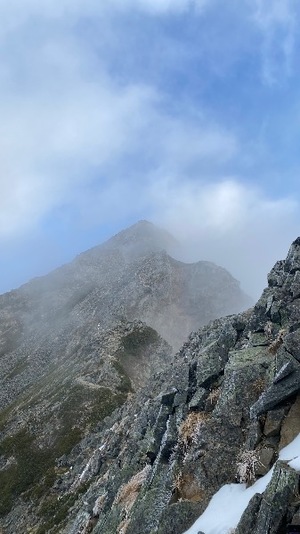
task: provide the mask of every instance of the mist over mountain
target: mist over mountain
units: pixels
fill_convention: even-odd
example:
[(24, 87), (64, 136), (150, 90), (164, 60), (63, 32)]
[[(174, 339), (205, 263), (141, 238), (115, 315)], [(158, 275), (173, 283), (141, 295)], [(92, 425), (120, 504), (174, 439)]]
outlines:
[(204, 0), (13, 0), (0, 2), (0, 254), (0, 534), (293, 534), (300, 534), (300, 236), (300, 185), (299, 177), (300, 3), (295, 0), (214, 1)]
[[(99, 424), (145, 388), (153, 378), (172, 366), (176, 352), (192, 331), (223, 315), (235, 313), (248, 307), (251, 301), (241, 290), (238, 282), (223, 268), (206, 261), (187, 264), (174, 259), (171, 254), (178, 245), (175, 238), (165, 231), (146, 221), (140, 221), (102, 244), (79, 255), (71, 262), (44, 276), (32, 280), (18, 289), (0, 296), (0, 487), (0, 513), (5, 533), (24, 532), (30, 524), (38, 526), (36, 532), (58, 532), (59, 518), (48, 522), (46, 509), (53, 504), (52, 486), (59, 472), (66, 473), (64, 460), (57, 461), (68, 454), (97, 429)], [(33, 504), (32, 520), (28, 517), (28, 498)], [(16, 527), (16, 509), (25, 517)], [(67, 497), (66, 512), (72, 500)]]
[(62, 329), (63, 325), (79, 326), (87, 320), (96, 319), (100, 329), (104, 329), (124, 319), (129, 320), (139, 319), (156, 329), (174, 348), (178, 348), (192, 330), (212, 319), (247, 308), (252, 302), (241, 290), (238, 282), (224, 269), (206, 261), (188, 264), (174, 260), (167, 252), (178, 246), (175, 239), (165, 231), (146, 221), (141, 221), (121, 232), (104, 243), (81, 254), (72, 262), (57, 269), (46, 276), (34, 279), (20, 288), (0, 297), (2, 313), (9, 316), (8, 308), (12, 311), (13, 317), (12, 321), (18, 323), (17, 334), (37, 331), (49, 332), (49, 327)]

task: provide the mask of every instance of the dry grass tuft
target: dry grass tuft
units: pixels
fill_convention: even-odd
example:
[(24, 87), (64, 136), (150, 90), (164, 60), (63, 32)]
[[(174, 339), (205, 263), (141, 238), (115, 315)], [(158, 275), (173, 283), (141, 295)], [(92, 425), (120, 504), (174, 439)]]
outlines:
[(260, 463), (257, 451), (253, 450), (245, 450), (240, 453), (239, 458), (237, 464), (237, 478), (241, 484), (242, 483), (250, 484), (255, 481), (255, 473), (256, 469)]
[(221, 388), (219, 387), (212, 389), (209, 394), (207, 399), (210, 403), (212, 405), (216, 403), (219, 397), (221, 392)]
[(266, 379), (262, 377), (258, 377), (251, 385), (254, 392), (259, 396), (264, 390), (266, 386)]
[(268, 350), (272, 355), (276, 355), (277, 352), (281, 345), (283, 344), (284, 338), (286, 334), (286, 329), (282, 329), (278, 332), (277, 336), (273, 342), (269, 345)]
[(172, 485), (172, 489), (175, 490), (180, 490), (180, 486), (182, 481), (182, 471), (180, 471), (175, 477)]
[(199, 437), (200, 432), (203, 426), (208, 419), (210, 415), (204, 412), (190, 412), (185, 420), (181, 424), (179, 428), (179, 442), (186, 450), (192, 443), (196, 443)]
[(193, 474), (189, 473), (185, 473), (183, 474), (181, 470), (175, 477), (172, 488), (174, 492), (177, 492), (178, 500), (187, 500), (191, 502), (200, 502), (204, 499), (205, 495), (205, 491), (200, 487), (198, 482)]
[(129, 519), (125, 518), (119, 525), (118, 527), (117, 534), (126, 534), (130, 521)]
[(273, 323), (271, 321), (267, 321), (264, 327), (264, 333), (265, 335), (269, 341), (272, 339)]
[(143, 470), (139, 472), (131, 478), (127, 484), (121, 486), (119, 490), (115, 500), (115, 504), (121, 505), (126, 512), (128, 513), (132, 507), (137, 497), (142, 486), (146, 479), (148, 474), (151, 468), (148, 464)]

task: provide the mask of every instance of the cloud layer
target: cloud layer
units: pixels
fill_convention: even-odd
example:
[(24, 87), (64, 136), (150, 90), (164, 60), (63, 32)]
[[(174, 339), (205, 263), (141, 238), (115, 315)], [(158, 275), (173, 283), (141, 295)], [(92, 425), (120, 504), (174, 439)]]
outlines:
[[(292, 189), (297, 181), (299, 162), (291, 131), (297, 132), (299, 120), (297, 62), (299, 8), (295, 0), (230, 1), (225, 6), (217, 0), (111, 0), (105, 2), (70, 0), (14, 0), (0, 4), (0, 45), (1, 49), (0, 82), (0, 244), (3, 250), (46, 230), (55, 239), (60, 240), (59, 223), (64, 220), (67, 243), (76, 227), (101, 236), (101, 230), (109, 227), (120, 228), (140, 218), (150, 218), (178, 233), (186, 243), (186, 256), (189, 260), (210, 259), (229, 268), (243, 283), (249, 292), (256, 293), (264, 286), (266, 273), (276, 259), (285, 255), (287, 247), (298, 231), (298, 190)], [(86, 247), (84, 239), (78, 243), (78, 252)], [(288, 178), (282, 183), (282, 171)]]
[(227, 179), (214, 183), (194, 183), (169, 180), (161, 187), (152, 190), (158, 210), (158, 218), (160, 223), (176, 235), (184, 245), (178, 257), (183, 260), (192, 262), (202, 259), (214, 262), (225, 267), (241, 282), (244, 289), (257, 299), (267, 282), (266, 275), (276, 261), (286, 256), (288, 246), (295, 237), (299, 220), (299, 205), (295, 200), (288, 198), (277, 200), (270, 200), (258, 187), (242, 184), (237, 179)]
[(284, 3), (279, 0), (256, 0), (254, 3), (255, 8), (254, 19), (263, 36), (262, 55), (262, 71), (264, 80), (268, 84), (280, 83), (285, 77), (291, 75), (293, 66), (293, 58), (295, 50), (295, 45), (297, 29), (297, 15), (299, 15), (299, 5), (293, 0), (288, 0)]

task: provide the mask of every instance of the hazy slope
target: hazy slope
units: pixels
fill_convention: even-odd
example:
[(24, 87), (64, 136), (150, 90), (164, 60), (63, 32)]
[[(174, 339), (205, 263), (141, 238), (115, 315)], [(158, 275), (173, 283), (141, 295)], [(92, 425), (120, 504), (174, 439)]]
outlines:
[[(24, 497), (18, 508), (13, 509), (2, 523), (7, 534), (28, 529), (35, 533), (88, 534), (182, 534), (205, 509), (212, 495), (224, 484), (241, 481), (249, 484), (266, 473), (276, 461), (279, 451), (300, 432), (300, 237), (293, 244), (285, 261), (278, 262), (269, 275), (269, 285), (253, 309), (241, 314), (216, 320), (191, 335), (188, 341), (162, 372), (151, 376), (146, 385), (78, 444), (70, 454), (56, 460), (56, 479), (47, 484), (48, 489), (37, 504), (30, 493), (30, 506)], [(289, 523), (299, 523), (299, 472), (284, 462), (278, 462), (265, 494), (253, 496), (236, 530), (237, 534), (284, 534)]]
[(240, 290), (239, 283), (224, 269), (206, 261), (190, 264), (179, 262), (170, 257), (167, 252), (174, 245), (174, 238), (147, 221), (142, 221), (121, 232), (103, 244), (80, 255), (72, 262), (43, 277), (35, 279), (16, 290), (0, 296), (1, 323), (0, 351), (7, 353), (11, 346), (16, 346), (21, 335), (43, 330), (49, 334), (49, 327), (61, 329), (62, 324), (79, 325), (96, 316), (100, 328), (107, 328), (121, 319), (132, 319), (144, 320), (178, 348), (191, 330), (217, 317), (246, 309), (251, 303), (250, 299)]
[(16, 290), (0, 296), (0, 488), (0, 514), (5, 515), (16, 503), (21, 494), (36, 504), (46, 496), (59, 471), (55, 459), (65, 455), (104, 419), (142, 387), (146, 387), (151, 378), (173, 363), (174, 351), (192, 330), (221, 315), (238, 311), (249, 304), (249, 300), (241, 291), (238, 284), (227, 271), (208, 262), (186, 264), (174, 260), (166, 251), (175, 243), (173, 238), (150, 223), (141, 221), (103, 244), (80, 255), (72, 262), (43, 277), (35, 279)]

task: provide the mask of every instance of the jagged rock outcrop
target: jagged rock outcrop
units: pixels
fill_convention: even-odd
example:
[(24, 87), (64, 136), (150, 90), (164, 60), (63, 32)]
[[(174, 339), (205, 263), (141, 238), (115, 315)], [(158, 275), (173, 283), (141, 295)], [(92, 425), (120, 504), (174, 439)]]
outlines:
[[(79, 256), (72, 263), (0, 297), (0, 523), (5, 533), (26, 532), (57, 532), (63, 528), (69, 513), (95, 477), (99, 476), (108, 465), (130, 465), (120, 475), (113, 473), (107, 493), (111, 499), (120, 484), (127, 483), (125, 473), (133, 475), (138, 488), (142, 487), (161, 449), (161, 443), (167, 426), (171, 434), (166, 440), (165, 457), (176, 442), (178, 418), (174, 413), (185, 397), (197, 410), (206, 398), (206, 383), (213, 371), (209, 362), (202, 378), (203, 389), (187, 393), (196, 379), (188, 364), (183, 372), (181, 360), (174, 359), (174, 350), (186, 337), (190, 330), (214, 318), (245, 307), (250, 300), (241, 292), (238, 284), (227, 271), (208, 262), (186, 264), (174, 260), (166, 251), (173, 243), (173, 238), (145, 220), (117, 235), (106, 243)], [(98, 513), (93, 514), (90, 506), (82, 515), (95, 525)], [(93, 507), (107, 506), (107, 501), (96, 492)], [(176, 384), (165, 392), (165, 378), (171, 382), (177, 372)], [(135, 472), (140, 465), (144, 474), (140, 476)], [(143, 452), (139, 449), (140, 439), (144, 439)], [(159, 374), (164, 370), (169, 373), (169, 378)], [(155, 493), (154, 498), (157, 504), (160, 497)], [(134, 438), (127, 436), (131, 428)], [(129, 444), (134, 455), (127, 451)]]
[[(300, 431), (296, 423), (300, 400), (299, 360), (300, 304), (300, 237), (292, 244), (286, 260), (277, 263), (269, 275), (269, 285), (254, 308), (240, 314), (217, 319), (193, 333), (175, 356), (154, 330), (144, 323), (124, 322), (111, 337), (101, 330), (101, 348), (123, 367), (121, 373), (113, 379), (109, 368), (104, 388), (111, 382), (117, 394), (125, 392), (126, 397), (115, 410), (96, 420), (72, 448), (72, 441), (65, 454), (57, 450), (53, 469), (46, 468), (32, 484), (23, 488), (24, 478), (18, 474), (19, 495), (12, 508), (0, 521), (5, 534), (20, 532), (81, 534), (182, 534), (204, 510), (213, 494), (224, 484), (240, 481), (252, 484), (254, 479), (264, 475), (276, 462), (280, 449)], [(237, 526), (238, 534), (281, 534), (299, 515), (299, 474), (284, 461), (275, 464), (272, 478), (263, 495), (254, 495)], [(0, 471), (7, 489), (10, 479), (7, 474), (15, 475), (20, 460), (30, 463), (30, 450), (34, 449), (36, 466), (44, 465), (43, 449), (22, 426), (25, 411), (19, 420), (10, 412), (2, 414), (5, 434), (1, 445)], [(34, 436), (39, 430), (33, 392), (17, 409), (33, 410), (34, 417), (27, 418), (28, 426), (35, 420)], [(70, 358), (69, 373), (84, 360), (85, 343), (75, 346), (79, 356)], [(61, 422), (57, 416), (57, 399), (49, 396), (50, 406), (54, 408), (50, 419), (60, 427)], [(81, 379), (99, 386), (91, 365), (87, 379), (80, 374)], [(141, 372), (150, 357), (155, 365), (146, 376)], [(74, 395), (67, 417), (77, 412), (77, 399)], [(19, 425), (18, 442), (9, 433), (11, 428), (15, 433)], [(78, 427), (73, 418), (68, 437)], [(166, 355), (164, 368), (159, 369), (158, 361)], [(53, 371), (61, 371), (58, 357)], [(6, 324), (5, 328), (17, 329), (16, 323)], [(93, 346), (92, 325), (88, 346)], [(87, 413), (91, 402), (90, 397), (86, 402)]]
[(280, 532), (286, 532), (286, 526), (293, 517), (293, 507), (295, 508), (295, 502), (299, 493), (299, 474), (295, 470), (288, 466), (286, 462), (277, 461), (272, 478), (266, 489), (262, 495), (258, 494), (254, 495), (243, 515), (234, 534), (243, 534), (247, 533), (260, 534), (277, 534)]
[[(291, 337), (300, 327), (298, 302), (297, 275), (296, 267), (300, 262), (300, 240), (292, 245), (286, 261), (278, 263), (270, 274), (270, 282), (254, 309), (240, 315), (218, 320), (194, 333), (176, 356), (171, 367), (150, 380), (149, 384), (110, 418), (89, 439), (93, 450), (101, 449), (101, 465), (85, 479), (84, 497), (77, 497), (61, 530), (66, 534), (81, 532), (132, 534), (182, 534), (205, 508), (210, 498), (224, 483), (236, 481), (241, 474), (238, 468), (242, 453), (251, 451), (268, 463), (264, 470), (269, 469), (277, 458), (281, 439), (288, 420), (292, 426), (294, 419), (291, 415), (299, 401), (300, 383), (286, 395), (282, 395), (282, 382), (290, 383), (290, 375), (297, 370), (295, 358), (291, 352)], [(298, 473), (282, 462), (277, 464), (271, 481), (263, 496), (255, 495), (237, 527), (237, 532), (261, 534), (267, 532), (281, 534), (299, 511), (298, 488)], [(62, 476), (63, 495), (74, 496), (74, 488), (81, 488), (80, 478), (87, 468), (92, 457), (86, 442), (82, 442), (79, 448), (67, 458), (68, 466), (73, 465), (73, 470)], [(246, 469), (243, 474), (249, 476), (248, 483), (265, 472), (252, 473)], [(57, 501), (61, 491), (56, 486), (52, 491), (52, 498)], [(290, 361), (294, 370), (288, 369)], [(269, 404), (271, 390), (273, 401)]]
[[(80, 533), (123, 534), (182, 534), (204, 510), (213, 494), (224, 484), (242, 480), (250, 484), (268, 471), (277, 460), (279, 450), (299, 433), (298, 417), (300, 401), (299, 361), (300, 303), (300, 238), (292, 244), (286, 260), (278, 262), (269, 275), (269, 285), (254, 308), (240, 314), (218, 319), (194, 332), (176, 355), (167, 357), (163, 370), (155, 366), (145, 380), (133, 391), (126, 390), (126, 401), (106, 417), (99, 420), (69, 452), (56, 457), (54, 470), (46, 469), (32, 485), (21, 493), (10, 512), (1, 521), (5, 534), (21, 532), (76, 534)], [(299, 472), (280, 460), (275, 467), (271, 481), (263, 495), (254, 495), (235, 530), (244, 534), (282, 533), (300, 515), (299, 494)], [(103, 342), (104, 351), (119, 357), (126, 348), (125, 336), (147, 331), (150, 327), (142, 323), (124, 323), (117, 337), (108, 340), (109, 351)], [(1, 471), (6, 485), (6, 473), (14, 473), (21, 454), (17, 444), (6, 435), (1, 445)], [(165, 342), (151, 329), (150, 340), (137, 355), (136, 366), (151, 343), (158, 343), (162, 354), (169, 352)], [(32, 435), (22, 431), (17, 437), (26, 453), (33, 446)], [(126, 361), (130, 370), (135, 368), (131, 355)], [(258, 458), (259, 462), (245, 464), (247, 458)], [(77, 400), (74, 396), (72, 405), (76, 411)], [(149, 356), (159, 349), (149, 348)], [(38, 465), (42, 465), (41, 457), (37, 455)], [(11, 323), (11, 328), (17, 330), (16, 323)], [(115, 389), (123, 382), (115, 381)], [(33, 397), (27, 399), (30, 408)], [(5, 424), (12, 424), (13, 419), (8, 419)], [(141, 347), (139, 340), (135, 348)]]

